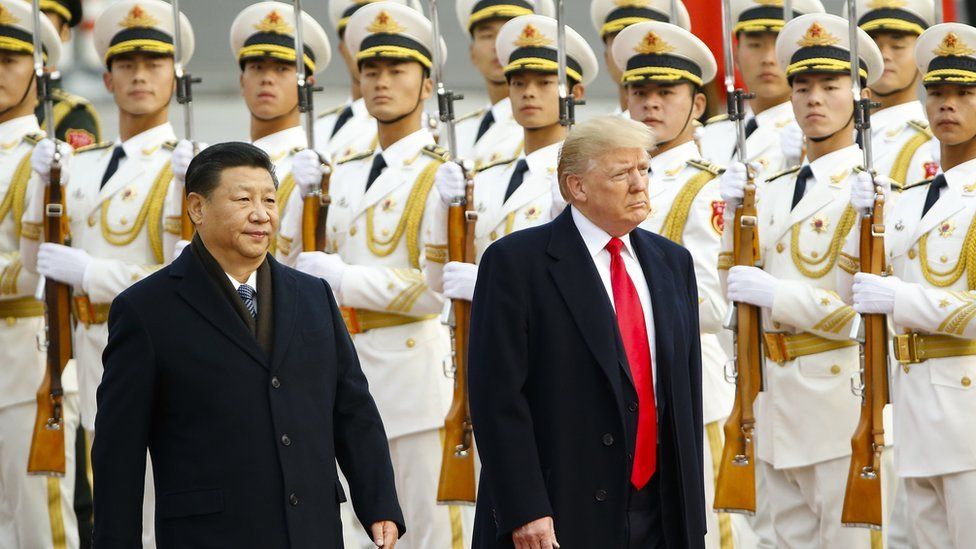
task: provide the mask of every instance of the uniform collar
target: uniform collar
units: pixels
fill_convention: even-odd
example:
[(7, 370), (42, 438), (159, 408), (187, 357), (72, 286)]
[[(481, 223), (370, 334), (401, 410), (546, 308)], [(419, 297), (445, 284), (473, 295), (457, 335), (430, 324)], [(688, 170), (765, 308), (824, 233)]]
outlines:
[(365, 98), (362, 98), (351, 101), (350, 105), (354, 116), (357, 117), (365, 116), (369, 116), (365, 103)]
[(435, 140), (427, 128), (422, 128), (407, 136), (402, 138), (384, 150), (378, 148), (377, 153), (382, 155), (385, 162), (388, 167), (397, 167), (401, 166), (408, 160), (415, 157), (424, 146), (435, 144)]
[(767, 109), (755, 115), (755, 118), (759, 127), (774, 126), (784, 118), (793, 118), (794, 114), (792, 108), (792, 103), (788, 101)]
[(40, 133), (40, 128), (35, 115), (32, 112), (31, 114), (9, 120), (0, 124), (0, 139), (7, 141), (9, 137), (19, 139), (24, 136), (33, 133)]
[(690, 141), (651, 157), (650, 164), (652, 178), (656, 176), (658, 177), (674, 170), (677, 166), (682, 166), (689, 160), (694, 160), (700, 158), (701, 154), (695, 142), (691, 139)]
[[(860, 148), (855, 143), (847, 147), (834, 151), (816, 159), (809, 164), (813, 172), (814, 178), (818, 181), (830, 181), (839, 182), (838, 176), (842, 175), (845, 180), (851, 169), (862, 163), (862, 153)], [(808, 189), (811, 182), (807, 181)]]
[(532, 153), (525, 156), (530, 172), (535, 175), (544, 174), (549, 174), (556, 166), (558, 162), (558, 156), (563, 142), (561, 141), (549, 145), (537, 150)]
[[(572, 218), (582, 238), (590, 256), (594, 258), (602, 251), (613, 237), (590, 220), (581, 212), (574, 207), (570, 207)], [(630, 234), (620, 238), (622, 239), (625, 248), (632, 258), (637, 257), (631, 243)]]
[(169, 122), (165, 123), (140, 133), (124, 141), (116, 140), (116, 146), (120, 145), (122, 146), (127, 158), (137, 158), (144, 154), (150, 154), (167, 141), (176, 141), (176, 136), (172, 126)]
[(921, 102), (916, 100), (872, 112), (871, 117), (872, 127), (878, 130), (889, 127), (893, 125), (903, 125), (912, 120), (925, 120), (925, 115)]
[(277, 161), (282, 154), (297, 148), (305, 148), (307, 144), (305, 131), (301, 125), (297, 125), (257, 139), (252, 144), (261, 149), (271, 157), (273, 161)]
[(506, 97), (489, 107), (493, 117), (496, 122), (509, 119), (513, 117), (512, 110), (511, 101), (509, 97)]
[(965, 187), (972, 186), (974, 181), (976, 181), (976, 159), (972, 159), (950, 169), (944, 173), (948, 187), (951, 189), (961, 193)]

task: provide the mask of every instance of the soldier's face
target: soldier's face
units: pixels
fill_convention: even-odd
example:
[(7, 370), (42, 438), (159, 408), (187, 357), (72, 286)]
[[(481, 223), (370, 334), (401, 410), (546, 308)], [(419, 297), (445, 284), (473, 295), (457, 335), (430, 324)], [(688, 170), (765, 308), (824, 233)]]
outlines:
[(370, 59), (362, 62), (360, 69), (360, 86), (369, 113), (381, 123), (390, 122), (419, 111), (424, 100), (431, 96), (432, 84), (429, 78), (426, 78), (422, 67), (419, 62), (384, 59)]
[(954, 146), (970, 141), (976, 134), (976, 87), (951, 84), (939, 84), (926, 86), (925, 107), (931, 130), (937, 139), (945, 146)]
[(31, 55), (0, 51), (0, 110), (10, 109), (23, 102), (30, 108), (36, 103), (36, 95), (33, 77), (33, 59)]
[(699, 118), (704, 111), (706, 100), (704, 94), (696, 93), (694, 86), (687, 82), (669, 83), (642, 82), (628, 85), (628, 107), (631, 118), (644, 124), (653, 129), (658, 142), (672, 141), (683, 134), (691, 135), (694, 130), (690, 120)]
[[(509, 84), (509, 94), (515, 119), (523, 128), (530, 129), (544, 128), (559, 123), (559, 88), (557, 75), (528, 71), (520, 71), (511, 74), (508, 80)], [(582, 92), (580, 87), (578, 98)], [(574, 96), (577, 91), (574, 87)]]
[(851, 81), (850, 76), (846, 75), (812, 73), (797, 75), (794, 79), (792, 90), (792, 103), (796, 121), (807, 138), (818, 138), (830, 136), (851, 123), (853, 108)]
[(630, 232), (646, 219), (650, 211), (649, 198), (647, 193), (650, 159), (645, 150), (638, 148), (619, 148), (591, 161), (591, 168), (583, 175), (569, 175), (566, 180), (566, 188), (572, 199), (572, 204), (589, 219), (612, 236), (621, 236)]
[(495, 47), (498, 31), (506, 21), (502, 19), (491, 19), (477, 24), (472, 31), (472, 41), (470, 47), (470, 57), (473, 64), (485, 79), (495, 84), (505, 84), (503, 69), (498, 59)]
[(174, 62), (172, 57), (136, 53), (119, 56), (112, 60), (109, 72), (103, 74), (103, 80), (107, 90), (113, 94), (116, 103), (122, 111), (131, 115), (147, 115), (156, 113), (167, 107), (175, 90)]
[(249, 110), (254, 117), (263, 120), (269, 120), (283, 116), (295, 111), (298, 107), (296, 68), (295, 64), (283, 60), (267, 59), (256, 59), (246, 61), (240, 78), (241, 93)]
[(207, 199), (193, 192), (188, 197), (188, 209), (197, 229), (210, 251), (217, 257), (230, 257), (254, 259), (262, 257), (268, 250), (277, 231), (279, 218), (276, 201), (276, 191), (271, 173), (261, 168), (243, 166), (230, 168), (221, 172), (219, 184)]
[(775, 43), (777, 34), (770, 32), (759, 32), (747, 33), (743, 32), (738, 34), (736, 53), (736, 63), (748, 91), (755, 94), (760, 98), (773, 98), (782, 97), (784, 102), (789, 93), (789, 85), (783, 71), (779, 66), (775, 56)]
[(917, 36), (909, 33), (884, 31), (873, 33), (872, 37), (882, 53), (884, 64), (884, 72), (880, 79), (872, 85), (871, 89), (882, 94), (892, 93), (913, 85), (918, 75), (914, 53)]
[(619, 86), (623, 75), (623, 70), (617, 66), (612, 56), (612, 47), (617, 35), (616, 33), (606, 36), (604, 42), (605, 46), (604, 51), (604, 60), (608, 73), (614, 84)]

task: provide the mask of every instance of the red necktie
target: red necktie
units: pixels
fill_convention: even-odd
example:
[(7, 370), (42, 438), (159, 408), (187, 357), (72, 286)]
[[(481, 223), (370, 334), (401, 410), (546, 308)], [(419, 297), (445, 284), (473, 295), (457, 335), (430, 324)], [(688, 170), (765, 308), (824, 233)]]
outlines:
[(621, 253), (624, 243), (618, 238), (612, 238), (605, 247), (611, 255), (610, 272), (615, 309), (618, 326), (625, 349), (634, 385), (637, 393), (639, 410), (635, 455), (630, 481), (638, 490), (644, 487), (656, 470), (657, 450), (657, 420), (654, 396), (654, 383), (651, 366), (651, 358), (644, 312), (635, 286), (626, 269)]

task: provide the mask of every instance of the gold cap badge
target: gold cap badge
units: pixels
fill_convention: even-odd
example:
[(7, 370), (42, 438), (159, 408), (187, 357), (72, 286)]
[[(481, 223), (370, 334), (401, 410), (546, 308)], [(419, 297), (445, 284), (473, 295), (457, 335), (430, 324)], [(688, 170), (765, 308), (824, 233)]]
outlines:
[(403, 32), (407, 29), (401, 25), (386, 11), (384, 10), (379, 12), (374, 20), (367, 29), (371, 33), (376, 34), (380, 33), (391, 34), (398, 34)]
[(832, 35), (818, 23), (814, 22), (808, 29), (804, 36), (796, 43), (802, 47), (825, 46), (831, 46), (839, 43), (840, 39)]
[(932, 52), (939, 56), (967, 56), (976, 53), (976, 51), (966, 45), (955, 33), (949, 32), (945, 36), (939, 46)]
[(520, 47), (543, 47), (553, 44), (552, 40), (539, 32), (533, 25), (527, 24), (518, 38), (514, 43), (515, 46)]
[(257, 31), (286, 35), (290, 35), (293, 31), (292, 26), (288, 24), (286, 20), (279, 14), (277, 10), (271, 10), (262, 21), (254, 25), (254, 27)]
[(643, 39), (634, 49), (637, 53), (644, 54), (662, 54), (672, 52), (676, 48), (669, 44), (653, 31), (647, 33)]
[(130, 10), (128, 14), (123, 20), (119, 22), (119, 26), (123, 28), (152, 28), (159, 24), (159, 21), (153, 17), (137, 4)]

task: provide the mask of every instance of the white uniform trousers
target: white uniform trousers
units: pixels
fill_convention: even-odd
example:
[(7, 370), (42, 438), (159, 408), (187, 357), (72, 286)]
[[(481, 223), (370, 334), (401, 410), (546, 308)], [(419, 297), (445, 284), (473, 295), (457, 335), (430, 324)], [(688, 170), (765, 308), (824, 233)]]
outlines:
[(929, 477), (904, 478), (908, 503), (909, 514), (918, 545), (922, 549), (965, 549), (976, 547), (976, 536), (968, 529), (976, 523), (976, 471), (971, 470), (956, 473)]
[(78, 525), (73, 507), (75, 479), (75, 441), (79, 418), (77, 393), (64, 396), (65, 447), (66, 453), (66, 474), (63, 478), (27, 475), (27, 466), (37, 407), (33, 401), (0, 408), (0, 547), (15, 549), (76, 549), (79, 545)]

